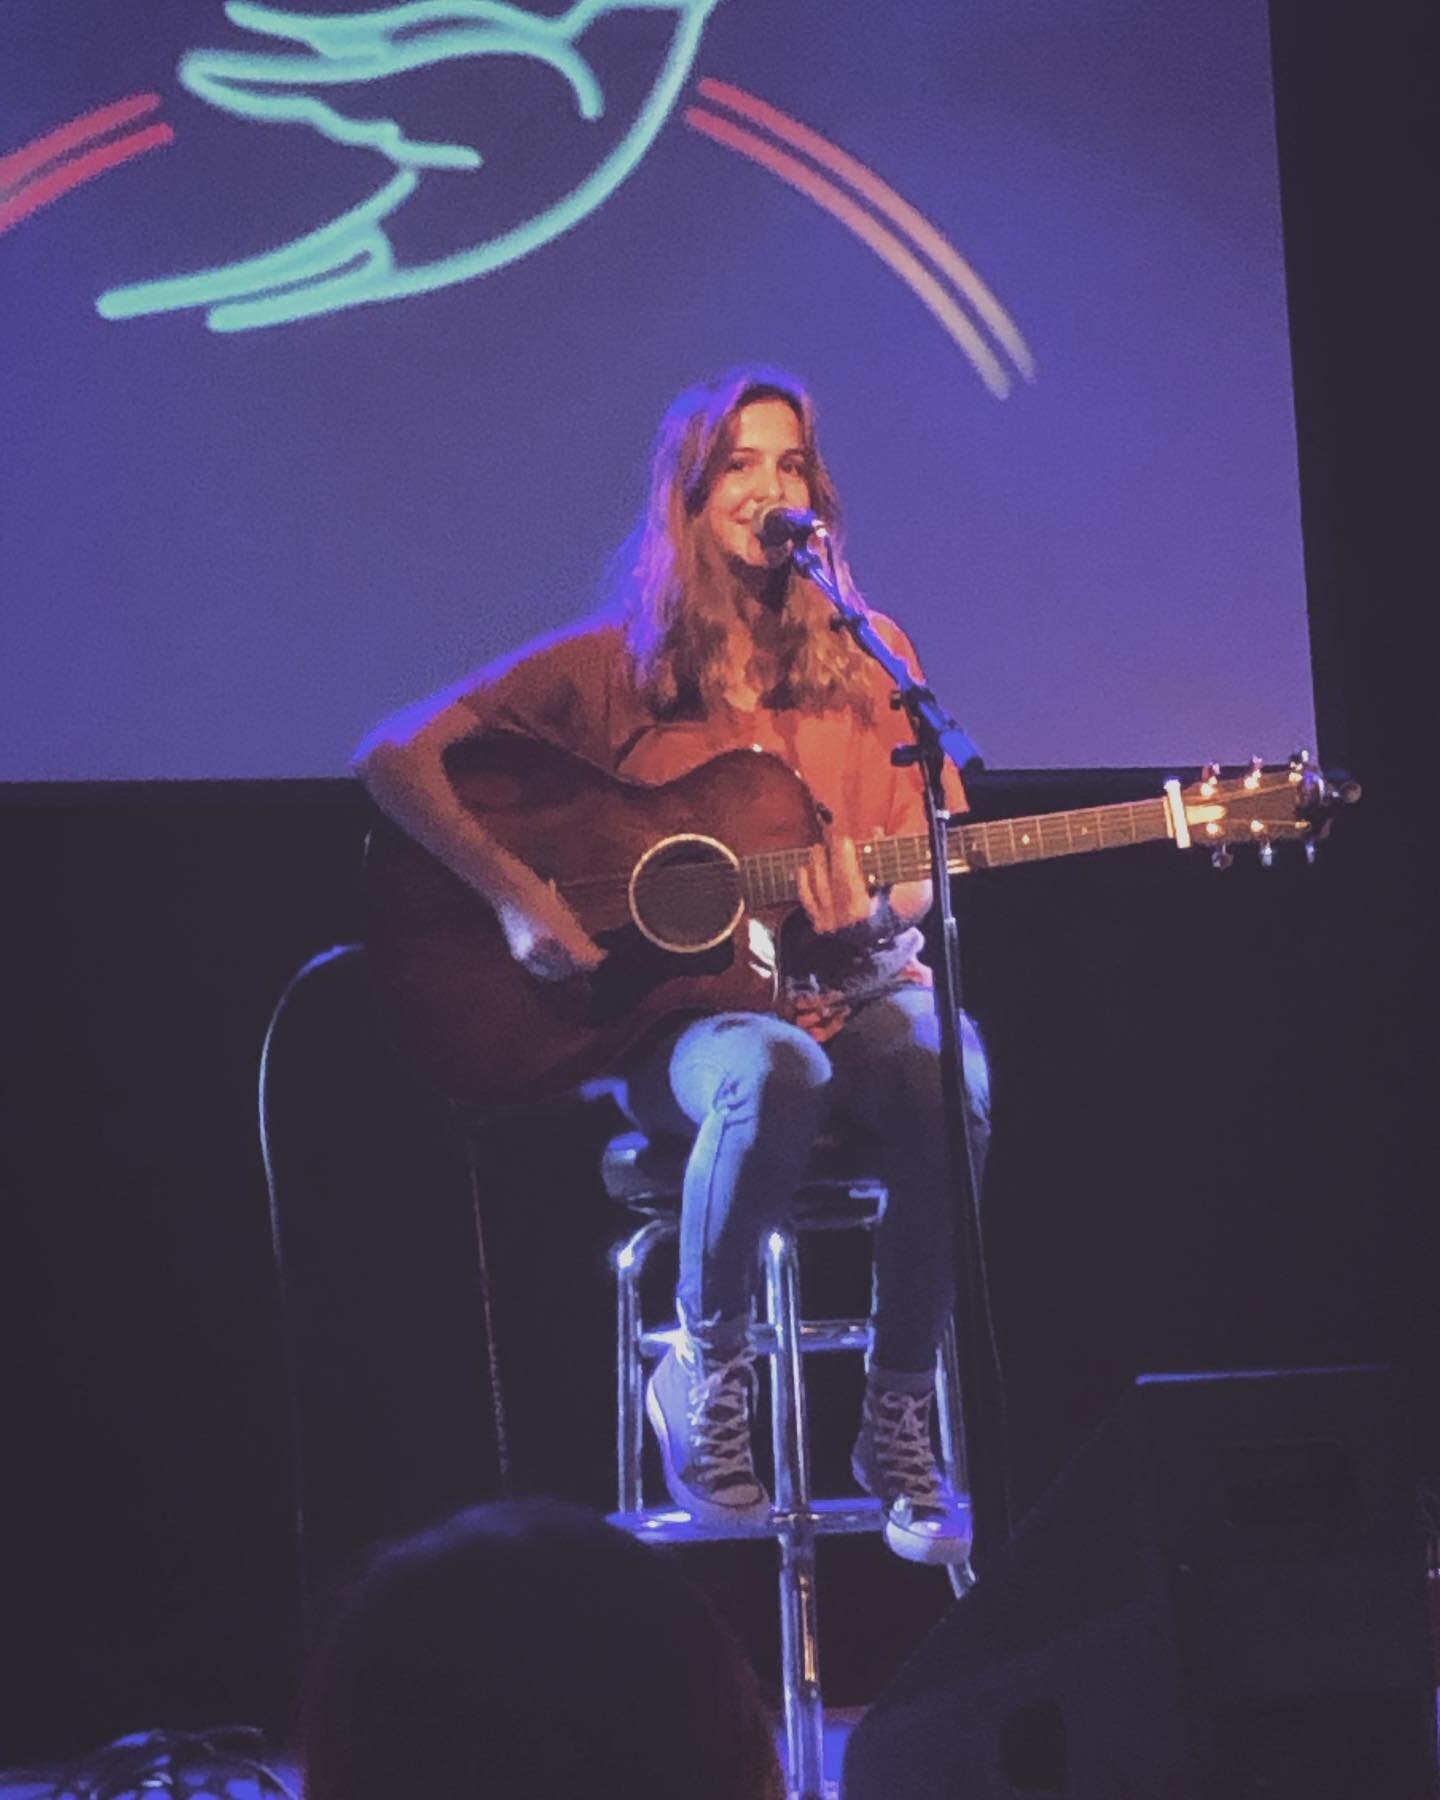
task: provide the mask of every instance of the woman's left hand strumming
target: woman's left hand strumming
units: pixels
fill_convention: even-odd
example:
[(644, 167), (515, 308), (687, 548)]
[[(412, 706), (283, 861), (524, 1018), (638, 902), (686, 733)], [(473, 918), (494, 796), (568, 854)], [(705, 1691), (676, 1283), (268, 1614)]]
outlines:
[(797, 876), (797, 893), (814, 929), (822, 935), (829, 935), (865, 922), (871, 915), (873, 899), (861, 869), (854, 839), (839, 833), (829, 834), (811, 850), (808, 862), (800, 866)]
[[(892, 940), (898, 921), (887, 892), (872, 893), (862, 871), (854, 839), (834, 833), (812, 848), (808, 861), (797, 872), (797, 891), (812, 928), (821, 936), (848, 947), (842, 954), (860, 958)], [(824, 986), (823, 979), (810, 991), (797, 985), (787, 994), (782, 1014), (821, 1044), (838, 1033), (851, 1015), (851, 1001), (844, 992)]]

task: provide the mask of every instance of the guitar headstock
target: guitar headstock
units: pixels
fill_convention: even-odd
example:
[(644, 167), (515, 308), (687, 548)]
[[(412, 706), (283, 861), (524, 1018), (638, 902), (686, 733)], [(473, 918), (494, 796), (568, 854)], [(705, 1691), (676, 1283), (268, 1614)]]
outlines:
[(1226, 868), (1233, 860), (1233, 846), (1244, 844), (1256, 846), (1262, 866), (1272, 865), (1276, 843), (1298, 842), (1312, 861), (1316, 843), (1328, 833), (1336, 806), (1353, 804), (1360, 799), (1360, 786), (1345, 776), (1324, 776), (1312, 767), (1308, 752), (1298, 752), (1283, 766), (1266, 766), (1261, 758), (1253, 758), (1248, 772), (1227, 777), (1216, 764), (1206, 764), (1199, 781), (1182, 788), (1177, 781), (1164, 784), (1174, 837), (1181, 848), (1190, 844), (1210, 846), (1216, 867)]

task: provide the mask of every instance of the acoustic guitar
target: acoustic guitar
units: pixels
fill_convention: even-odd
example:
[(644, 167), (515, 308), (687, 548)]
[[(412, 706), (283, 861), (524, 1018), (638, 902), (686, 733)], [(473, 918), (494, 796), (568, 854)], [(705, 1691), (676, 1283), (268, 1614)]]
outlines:
[[(553, 885), (608, 955), (598, 971), (554, 984), (535, 979), (514, 962), (493, 912), (472, 890), (386, 820), (373, 830), (366, 858), (369, 951), (400, 1032), (422, 1067), (454, 1096), (492, 1104), (571, 1089), (603, 1073), (659, 1022), (675, 1013), (774, 1009), (789, 924), (802, 926), (795, 875), (822, 833), (816, 804), (799, 775), (770, 753), (746, 748), (725, 753), (663, 786), (632, 783), (559, 748), (515, 734), (493, 731), (453, 747), (446, 766), (460, 801), (497, 841)], [(1163, 840), (1210, 847), (1222, 862), (1237, 844), (1255, 844), (1266, 861), (1283, 840), (1311, 846), (1326, 832), (1333, 803), (1358, 797), (1357, 787), (1328, 781), (1298, 755), (1287, 765), (1224, 778), (1213, 768), (1188, 788), (1172, 781), (1153, 799), (952, 827), (950, 872), (954, 874)], [(928, 837), (875, 838), (856, 846), (869, 884), (875, 889), (930, 875)]]

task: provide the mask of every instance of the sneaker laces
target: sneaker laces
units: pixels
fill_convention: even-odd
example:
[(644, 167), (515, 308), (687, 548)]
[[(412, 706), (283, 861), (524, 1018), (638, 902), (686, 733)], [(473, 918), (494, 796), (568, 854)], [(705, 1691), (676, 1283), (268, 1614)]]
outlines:
[(739, 1482), (755, 1483), (750, 1436), (750, 1403), (755, 1392), (754, 1347), (746, 1343), (724, 1360), (696, 1351), (686, 1401), (687, 1422), (694, 1469), (713, 1490)]
[(932, 1392), (913, 1394), (884, 1389), (872, 1391), (869, 1400), (871, 1442), (888, 1500), (906, 1498), (915, 1509), (945, 1510), (945, 1499), (930, 1437), (929, 1420)]

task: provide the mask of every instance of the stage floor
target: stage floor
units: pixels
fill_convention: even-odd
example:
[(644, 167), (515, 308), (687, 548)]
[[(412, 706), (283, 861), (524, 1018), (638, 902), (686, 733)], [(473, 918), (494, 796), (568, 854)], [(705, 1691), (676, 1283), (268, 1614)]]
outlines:
[[(41, 1800), (57, 1791), (57, 1781), (71, 1782), (89, 1757), (85, 1754), (76, 1764), (57, 1764), (45, 1771), (0, 1771), (0, 1800)], [(826, 1782), (826, 1800), (836, 1796), (847, 1737), (862, 1714), (859, 1709), (829, 1713), (826, 1721), (824, 1767)], [(191, 1790), (206, 1800), (277, 1800), (277, 1790), (252, 1778), (238, 1776), (219, 1793), (213, 1787)], [(266, 1754), (260, 1759), (281, 1778), (293, 1796), (300, 1797), (299, 1767), (288, 1753)], [(169, 1788), (140, 1789), (138, 1785), (130, 1790), (109, 1789), (107, 1800), (127, 1800), (130, 1791), (147, 1800), (157, 1794), (174, 1794)], [(89, 1800), (86, 1787), (65, 1787), (66, 1800)], [(777, 1721), (777, 1745), (784, 1760), (783, 1732)], [(32, 1778), (43, 1773), (48, 1777), (44, 1781)]]
[[(41, 1800), (61, 1792), (66, 1800), (90, 1800), (103, 1746), (81, 1752), (73, 1763), (56, 1763), (43, 1770), (0, 1770), (0, 1800)], [(142, 1788), (138, 1779), (129, 1788), (108, 1784), (104, 1800), (150, 1799), (156, 1794), (177, 1796), (183, 1800), (285, 1800), (279, 1789), (239, 1773), (224, 1784), (201, 1785), (198, 1781), (182, 1790), (165, 1785)], [(838, 1800), (839, 1777), (849, 1735), (864, 1713), (862, 1708), (830, 1711), (826, 1719), (824, 1764), (826, 1800)], [(299, 1765), (288, 1751), (255, 1752), (260, 1762), (279, 1777), (295, 1800), (300, 1800)], [(1436, 1744), (1440, 1746), (1440, 1690), (1436, 1692)], [(784, 1762), (783, 1728), (776, 1719), (777, 1747)]]

